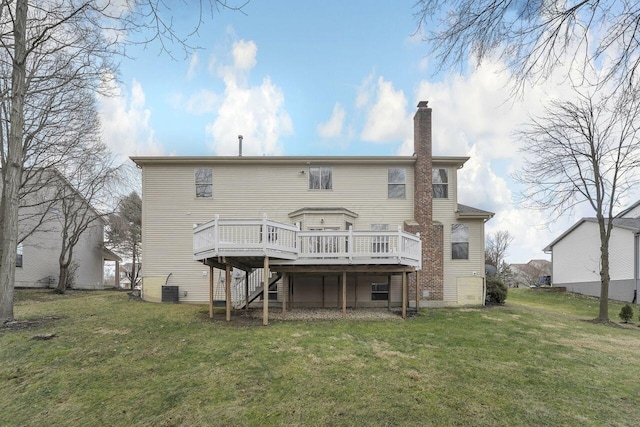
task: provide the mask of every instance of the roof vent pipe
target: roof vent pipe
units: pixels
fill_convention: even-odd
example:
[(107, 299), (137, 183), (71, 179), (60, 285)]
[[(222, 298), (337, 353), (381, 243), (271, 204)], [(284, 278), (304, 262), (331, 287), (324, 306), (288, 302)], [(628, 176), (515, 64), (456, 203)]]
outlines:
[(242, 135), (238, 135), (239, 145), (239, 157), (242, 157), (242, 145), (243, 137)]

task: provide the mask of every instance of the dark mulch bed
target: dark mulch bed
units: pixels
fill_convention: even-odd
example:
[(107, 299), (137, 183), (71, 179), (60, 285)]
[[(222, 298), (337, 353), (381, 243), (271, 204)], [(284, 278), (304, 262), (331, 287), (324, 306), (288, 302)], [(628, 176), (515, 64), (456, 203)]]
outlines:
[(21, 320), (17, 320), (0, 325), (0, 333), (12, 331), (30, 330), (38, 327), (52, 323), (62, 318), (63, 317), (57, 316), (49, 316), (47, 317)]

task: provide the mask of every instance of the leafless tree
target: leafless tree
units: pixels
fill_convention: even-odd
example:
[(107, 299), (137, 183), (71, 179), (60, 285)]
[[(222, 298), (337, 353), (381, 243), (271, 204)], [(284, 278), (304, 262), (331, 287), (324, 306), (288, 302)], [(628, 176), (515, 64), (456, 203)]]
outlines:
[(634, 1), (592, 0), (558, 1), (532, 0), (514, 1), (480, 0), (417, 0), (414, 13), (419, 26), (418, 31), (425, 31), (424, 37), (431, 42), (440, 61), (441, 67), (466, 64), (469, 58), (475, 58), (478, 64), (491, 57), (496, 57), (505, 62), (512, 73), (516, 89), (522, 89), (527, 81), (536, 83), (547, 78), (556, 67), (570, 65), (572, 69), (582, 70), (583, 76), (588, 75), (587, 70), (598, 62), (605, 70), (597, 84), (626, 87), (636, 85), (640, 58), (640, 3)]
[[(190, 50), (188, 35), (182, 37), (175, 29), (167, 3), (148, 0), (135, 0), (124, 2), (112, 2), (108, 0), (0, 0), (0, 98), (7, 103), (0, 111), (0, 125), (7, 136), (2, 141), (2, 197), (0, 203), (0, 324), (13, 320), (13, 294), (18, 230), (20, 191), (23, 185), (29, 134), (27, 123), (32, 118), (33, 123), (50, 124), (50, 118), (39, 116), (48, 101), (53, 108), (51, 93), (66, 88), (93, 91), (99, 90), (101, 78), (112, 75), (116, 67), (112, 60), (113, 56), (125, 54), (124, 48), (127, 44), (158, 42), (161, 50), (170, 52), (170, 47), (175, 44), (186, 51)], [(198, 30), (208, 3), (211, 14), (217, 7), (241, 10), (245, 2), (235, 4), (222, 0), (210, 0), (206, 2), (194, 0), (199, 12), (193, 31)], [(189, 6), (191, 2), (185, 0), (184, 4)]]
[(502, 266), (508, 253), (509, 247), (513, 241), (514, 237), (506, 230), (500, 230), (492, 234), (487, 235), (485, 242), (485, 259), (488, 264), (492, 265), (498, 269)]
[(119, 201), (117, 210), (109, 216), (106, 233), (107, 243), (116, 251), (121, 255), (131, 259), (131, 267), (126, 269), (126, 273), (133, 289), (138, 280), (141, 267), (140, 258), (142, 235), (142, 201), (137, 192), (133, 191)]
[[(113, 157), (106, 146), (97, 139), (97, 134), (94, 140), (76, 151), (73, 162), (67, 162), (59, 177), (67, 182), (61, 182), (58, 188), (59, 198), (55, 203), (60, 212), (58, 216), (61, 238), (61, 245), (59, 257), (59, 277), (57, 291), (63, 294), (69, 282), (69, 269), (73, 261), (74, 250), (83, 235), (89, 231), (102, 232), (102, 227), (97, 227), (99, 221), (105, 222), (109, 214), (108, 207), (113, 204), (112, 195), (117, 182), (119, 169), (114, 163)], [(85, 136), (90, 140), (90, 136)]]
[(547, 275), (547, 271), (542, 267), (534, 263), (530, 263), (522, 265), (519, 269), (521, 274), (520, 276), (527, 286), (536, 286), (540, 285), (539, 281), (540, 277)]
[(553, 102), (541, 117), (532, 119), (532, 124), (518, 134), (523, 141), (524, 167), (517, 177), (520, 181), (528, 186), (526, 197), (532, 206), (549, 210), (557, 217), (581, 203), (587, 203), (594, 211), (597, 219), (600, 237), (601, 283), (600, 306), (597, 320), (608, 321), (609, 259), (609, 243), (612, 227), (613, 210), (619, 206), (619, 199), (627, 193), (632, 186), (638, 183), (638, 168), (640, 164), (640, 145), (638, 123), (640, 116), (640, 98), (634, 93), (626, 93), (622, 99), (600, 98), (575, 90), (576, 99)]

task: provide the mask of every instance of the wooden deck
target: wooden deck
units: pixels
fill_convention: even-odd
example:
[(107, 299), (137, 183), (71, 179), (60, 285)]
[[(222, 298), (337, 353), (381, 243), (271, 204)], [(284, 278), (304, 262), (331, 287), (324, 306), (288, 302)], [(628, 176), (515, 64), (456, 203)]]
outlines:
[(355, 231), (351, 229), (343, 231), (332, 230), (314, 231), (302, 231), (297, 226), (272, 221), (265, 217), (255, 220), (220, 219), (216, 214), (213, 220), (194, 228), (193, 252), (195, 260), (204, 261), (211, 258), (224, 257), (244, 260), (245, 265), (261, 264), (264, 257), (268, 257), (272, 265), (292, 266), (347, 265), (393, 265), (411, 267), (419, 270), (421, 266), (421, 243), (420, 236), (405, 232), (399, 228), (395, 231)]

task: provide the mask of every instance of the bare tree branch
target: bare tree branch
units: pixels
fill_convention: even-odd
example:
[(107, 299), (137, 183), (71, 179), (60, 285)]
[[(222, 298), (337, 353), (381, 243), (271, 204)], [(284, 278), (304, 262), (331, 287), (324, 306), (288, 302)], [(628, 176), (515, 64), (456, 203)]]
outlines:
[(601, 290), (599, 320), (608, 322), (609, 244), (613, 222), (613, 210), (620, 206), (620, 199), (639, 181), (638, 168), (640, 164), (640, 135), (637, 123), (640, 116), (640, 99), (635, 92), (623, 92), (617, 99), (608, 96), (598, 99), (595, 95), (575, 90), (576, 100), (555, 101), (547, 107), (543, 116), (533, 119), (530, 125), (518, 134), (523, 143), (524, 167), (515, 177), (528, 187), (524, 195), (530, 207), (548, 210), (557, 218), (581, 203), (588, 203), (595, 213), (600, 231), (601, 261)]

